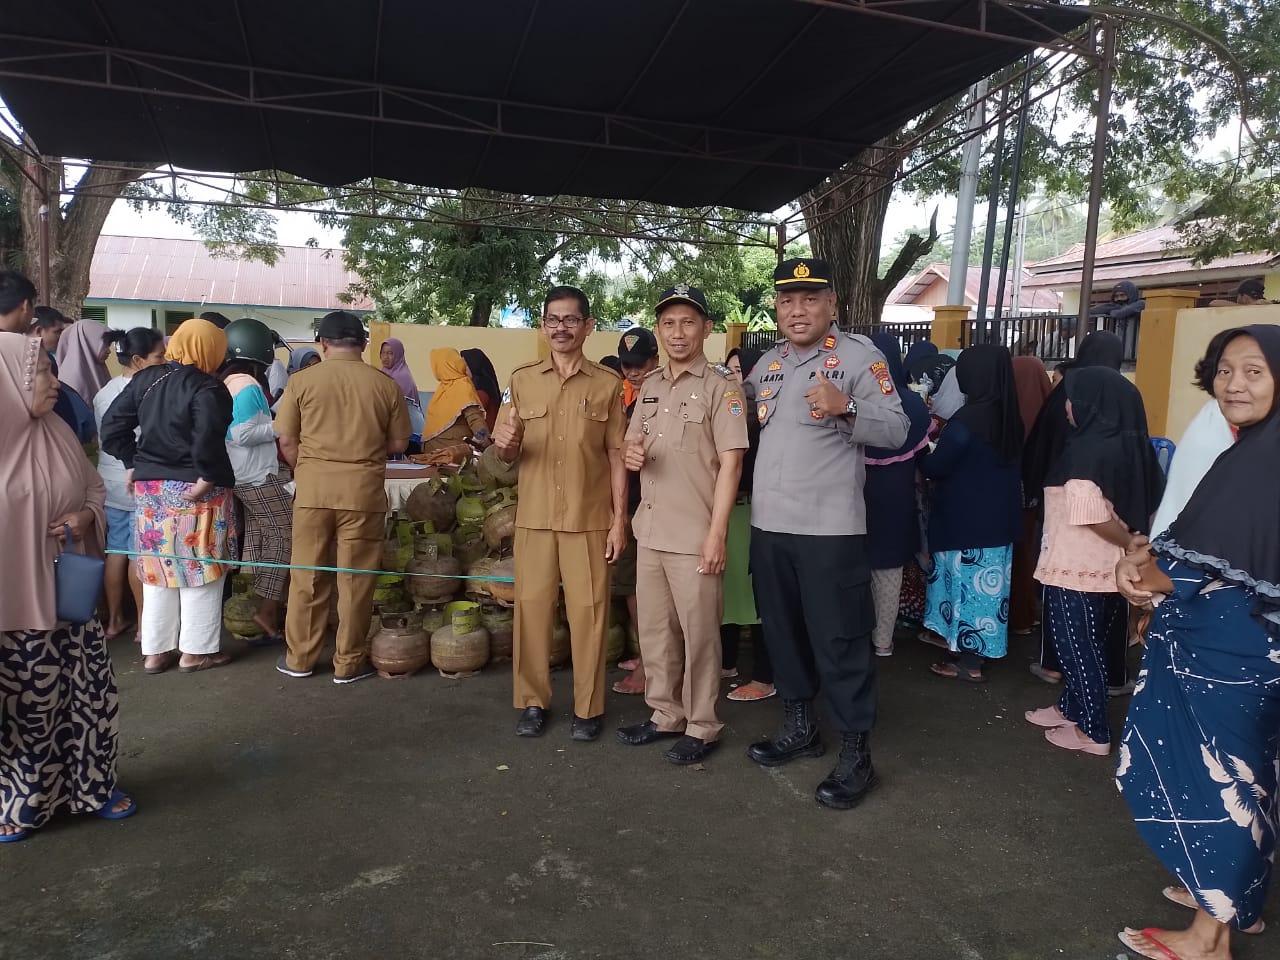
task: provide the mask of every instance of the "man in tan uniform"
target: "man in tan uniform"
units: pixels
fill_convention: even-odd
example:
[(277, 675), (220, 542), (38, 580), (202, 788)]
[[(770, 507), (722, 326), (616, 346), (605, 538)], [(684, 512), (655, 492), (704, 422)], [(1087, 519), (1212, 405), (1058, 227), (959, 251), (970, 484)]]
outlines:
[(663, 293), (658, 302), (656, 329), (669, 361), (646, 379), (628, 430), (624, 458), (627, 468), (640, 474), (642, 500), (633, 522), (638, 545), (637, 594), (641, 651), (647, 672), (646, 701), (654, 711), (650, 720), (618, 729), (619, 742), (639, 746), (667, 737), (680, 737), (663, 756), (680, 765), (702, 762), (716, 747), (722, 725), (715, 712), (721, 677), (720, 627), (727, 532), (748, 439), (742, 391), (727, 369), (708, 364), (704, 345), (712, 326), (701, 290), (681, 284)]
[(571, 633), (575, 709), (570, 736), (575, 740), (596, 740), (603, 727), (605, 667), (604, 651), (609, 599), (609, 568), (623, 552), (626, 539), (626, 474), (621, 449), (626, 426), (618, 377), (613, 371), (585, 359), (581, 350), (594, 325), (587, 296), (573, 287), (555, 287), (546, 295), (541, 326), (551, 349), (548, 359), (520, 366), (513, 373), (492, 439), (498, 455), (509, 463), (519, 459), (520, 487), (514, 544), (516, 605), (513, 662), (515, 707), (522, 710), (516, 735), (536, 737), (543, 733), (551, 696), (549, 657), (561, 584)]
[[(380, 563), (387, 507), (384, 483), (386, 457), (405, 451), (411, 431), (405, 404), (395, 381), (362, 361), (367, 336), (358, 316), (338, 310), (321, 319), (317, 338), (324, 361), (292, 376), (279, 403), (275, 423), (281, 450), (295, 473), (296, 488), (291, 563), (306, 566), (330, 565), (336, 540), (337, 567), (376, 570)], [(310, 570), (292, 570), (286, 626), (287, 653), (276, 663), (278, 672), (294, 678), (310, 677), (321, 649), (328, 618), (334, 575)], [(350, 683), (374, 675), (368, 660), (368, 633), (375, 580), (371, 575), (337, 574), (339, 623), (334, 661), (334, 683)]]

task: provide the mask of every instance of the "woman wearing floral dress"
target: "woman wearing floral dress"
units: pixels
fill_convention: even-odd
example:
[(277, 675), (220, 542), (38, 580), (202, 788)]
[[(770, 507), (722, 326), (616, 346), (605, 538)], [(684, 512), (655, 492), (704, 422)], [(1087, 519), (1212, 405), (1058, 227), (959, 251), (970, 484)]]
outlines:
[(69, 427), (52, 413), (60, 389), (40, 340), (16, 333), (0, 333), (0, 528), (5, 531), (6, 565), (0, 584), (0, 844), (21, 841), (61, 810), (119, 820), (136, 812), (135, 802), (116, 787), (117, 693), (101, 625), (96, 618), (78, 626), (57, 620), (53, 561), (67, 532), (90, 553), (102, 553), (105, 525), (105, 488)]
[[(1007, 647), (1012, 548), (1021, 531), (1020, 454), (1023, 438), (1009, 351), (1000, 345), (984, 344), (965, 349), (953, 370), (957, 391), (964, 403), (948, 419), (934, 450), (919, 461), (920, 472), (933, 482), (927, 537), (932, 558), (922, 639), (947, 648), (953, 657), (930, 668), (940, 677), (976, 683), (986, 680), (981, 668), (986, 660), (1004, 657)], [(946, 395), (947, 379), (938, 397)]]
[(176, 651), (181, 672), (193, 672), (225, 665), (230, 659), (220, 651), (223, 575), (227, 568), (217, 561), (233, 558), (236, 550), (233, 495), (235, 477), (225, 442), (232, 419), (232, 400), (224, 384), (213, 376), (227, 357), (227, 341), (224, 332), (206, 320), (186, 320), (170, 340), (165, 364), (138, 373), (107, 412), (102, 428), (102, 447), (133, 472), (140, 578), (143, 584), (142, 650), (147, 673), (160, 673), (172, 666)]
[(1129, 950), (1154, 960), (1230, 960), (1230, 927), (1257, 933), (1270, 882), (1277, 834), (1277, 754), (1280, 749), (1280, 483), (1280, 414), (1276, 399), (1276, 376), (1280, 369), (1280, 326), (1241, 327), (1222, 347), (1216, 366), (1215, 393), (1240, 439), (1217, 459), (1168, 531), (1120, 562), (1116, 575), (1122, 593), (1135, 605), (1155, 606), (1145, 654), (1121, 744), (1117, 781), (1143, 838), (1185, 890), (1165, 891), (1167, 896), (1197, 909), (1187, 930), (1127, 929), (1119, 936)]

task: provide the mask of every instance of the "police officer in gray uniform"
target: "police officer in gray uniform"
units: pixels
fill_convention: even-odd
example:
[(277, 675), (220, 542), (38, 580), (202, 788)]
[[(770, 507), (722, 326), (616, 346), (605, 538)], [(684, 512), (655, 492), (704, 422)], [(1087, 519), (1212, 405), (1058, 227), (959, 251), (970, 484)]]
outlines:
[(786, 338), (763, 356), (751, 373), (761, 431), (754, 473), (750, 561), (758, 610), (784, 708), (784, 724), (777, 736), (753, 744), (747, 751), (752, 760), (768, 767), (823, 753), (812, 704), (820, 684), (843, 740), (838, 764), (815, 791), (818, 802), (841, 810), (854, 806), (877, 782), (866, 741), (875, 721), (877, 690), (872, 635), (875, 619), (866, 546), (864, 445), (895, 448), (904, 441), (909, 427), (884, 357), (867, 338), (841, 332), (834, 324), (837, 306), (828, 265), (821, 259), (785, 260), (775, 272), (777, 326)]

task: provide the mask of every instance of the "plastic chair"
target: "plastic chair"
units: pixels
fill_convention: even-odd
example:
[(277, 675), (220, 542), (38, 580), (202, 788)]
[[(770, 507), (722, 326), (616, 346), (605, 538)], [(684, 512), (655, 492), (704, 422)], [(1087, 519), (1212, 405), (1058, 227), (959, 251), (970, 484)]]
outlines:
[(1167, 476), (1177, 447), (1172, 440), (1162, 437), (1151, 437), (1151, 443), (1156, 453), (1158, 461), (1163, 471)]

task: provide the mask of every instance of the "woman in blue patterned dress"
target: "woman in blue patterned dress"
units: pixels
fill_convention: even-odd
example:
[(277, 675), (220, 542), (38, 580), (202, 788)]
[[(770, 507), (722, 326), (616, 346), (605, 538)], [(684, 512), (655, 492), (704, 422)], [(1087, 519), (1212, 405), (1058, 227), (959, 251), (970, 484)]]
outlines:
[(933, 563), (928, 577), (923, 639), (947, 648), (953, 657), (930, 668), (940, 677), (975, 683), (984, 682), (983, 662), (1005, 656), (1007, 647), (1012, 548), (1021, 531), (1020, 456), (1023, 438), (1010, 354), (1002, 345), (982, 344), (963, 351), (955, 367), (956, 382), (966, 400), (945, 426), (933, 451), (919, 461), (921, 473), (933, 482), (927, 536)]
[(1280, 750), (1280, 482), (1280, 413), (1276, 406), (1275, 374), (1280, 371), (1280, 326), (1252, 326), (1239, 329), (1223, 344), (1216, 364), (1215, 393), (1240, 439), (1214, 463), (1173, 525), (1150, 546), (1127, 556), (1116, 569), (1119, 586), (1131, 603), (1148, 606), (1157, 599), (1145, 655), (1122, 741), (1116, 779), (1143, 838), (1185, 889), (1167, 890), (1165, 896), (1197, 909), (1191, 926), (1184, 930), (1126, 929), (1119, 937), (1130, 950), (1154, 960), (1230, 960), (1230, 927), (1257, 933), (1270, 879), (1277, 832), (1277, 755)]

